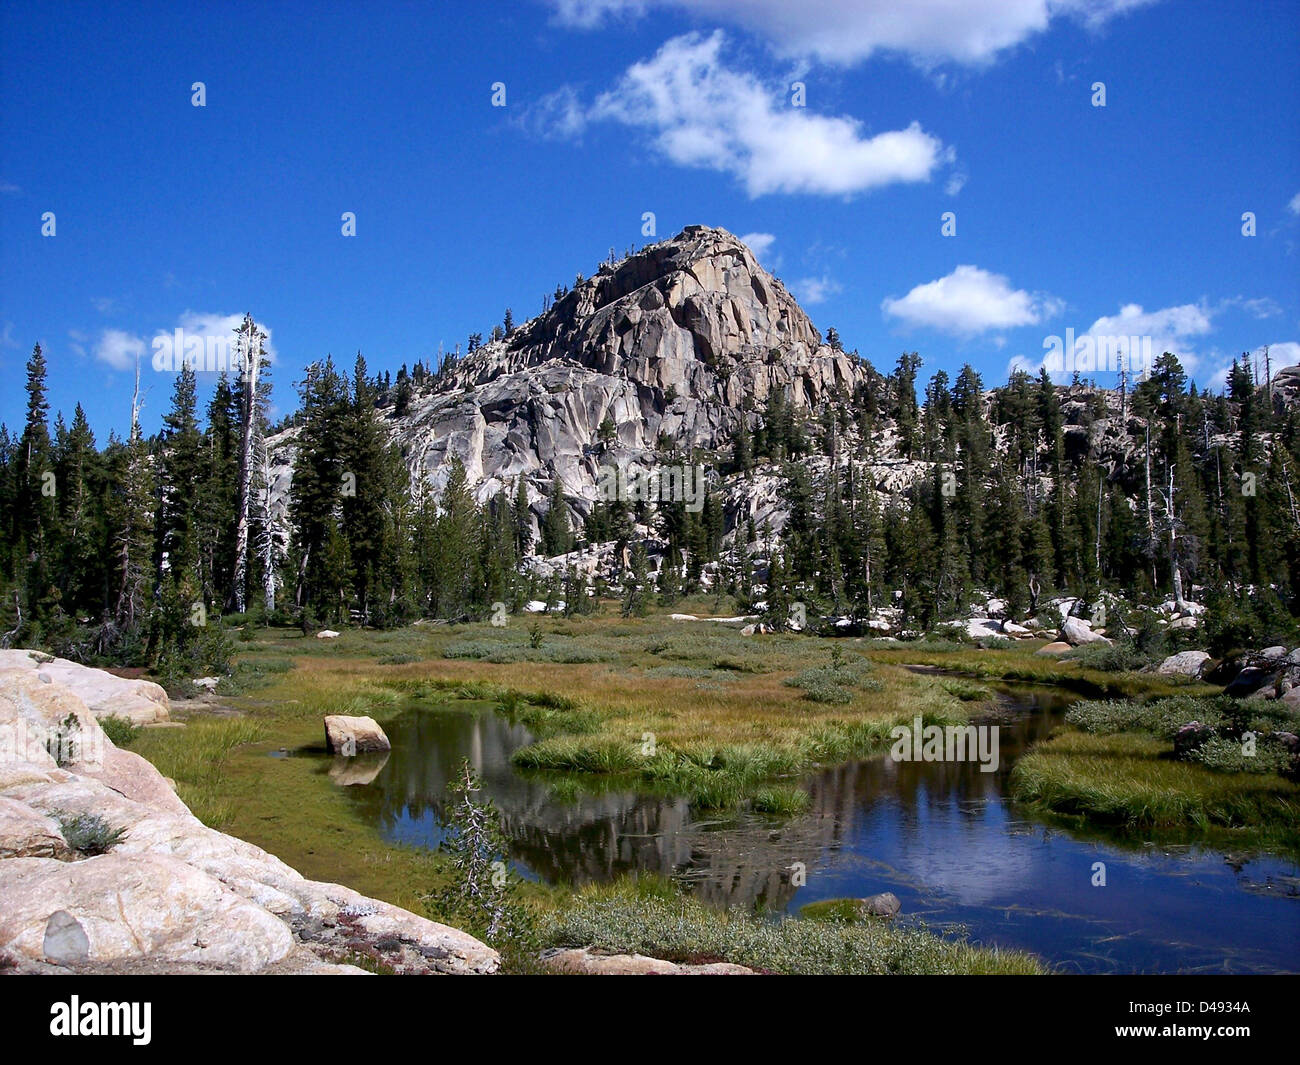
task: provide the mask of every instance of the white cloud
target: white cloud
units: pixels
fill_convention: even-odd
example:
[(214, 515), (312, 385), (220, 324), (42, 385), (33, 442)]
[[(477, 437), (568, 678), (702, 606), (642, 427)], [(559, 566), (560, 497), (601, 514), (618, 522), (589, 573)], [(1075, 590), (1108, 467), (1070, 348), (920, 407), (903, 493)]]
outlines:
[(955, 171), (950, 175), (945, 186), (945, 193), (949, 196), (954, 196), (958, 195), (968, 180), (968, 175), (962, 171)]
[(985, 332), (1035, 324), (1058, 313), (1063, 305), (1052, 297), (1012, 288), (1005, 276), (994, 274), (972, 265), (960, 265), (949, 275), (915, 287), (902, 298), (888, 297), (881, 303), (884, 314), (912, 326), (921, 326), (960, 336), (971, 336)]
[(676, 165), (726, 171), (741, 180), (751, 198), (772, 193), (849, 195), (900, 182), (926, 182), (938, 166), (952, 157), (939, 140), (914, 123), (903, 129), (865, 135), (861, 122), (850, 117), (830, 117), (792, 106), (752, 75), (729, 68), (721, 58), (726, 36), (717, 31), (708, 36), (690, 34), (668, 40), (652, 58), (632, 65), (613, 89), (600, 95), (585, 115), (587, 121), (610, 120), (647, 130), (655, 148)]
[(1258, 369), (1258, 379), (1263, 382), (1265, 371), (1265, 346), (1268, 352), (1267, 359), (1274, 376), (1283, 368), (1300, 365), (1300, 342), (1284, 341), (1259, 346), (1250, 353), (1253, 361)]
[[(139, 357), (144, 371), (152, 370), (155, 356), (166, 360), (165, 364), (170, 366), (171, 353), (176, 349), (177, 330), (181, 333), (180, 350), (183, 354), (193, 339), (197, 338), (208, 359), (218, 358), (224, 361), (215, 365), (236, 365), (230, 345), (236, 328), (242, 323), (243, 315), (193, 311), (186, 309), (172, 328), (157, 330), (149, 340), (121, 329), (103, 329), (94, 346), (94, 356), (116, 370), (133, 370)], [(259, 321), (258, 326), (268, 335), (264, 343), (269, 362), (277, 360), (270, 327)], [(73, 350), (84, 354), (81, 343), (89, 339), (79, 332), (69, 331)]]
[(839, 294), (842, 290), (842, 286), (827, 275), (819, 277), (809, 277), (795, 281), (792, 286), (796, 296), (803, 305), (814, 305), (826, 302), (827, 298)]
[(1153, 360), (1167, 351), (1177, 355), (1184, 369), (1193, 375), (1200, 366), (1200, 358), (1192, 344), (1193, 338), (1207, 336), (1212, 330), (1212, 311), (1202, 304), (1187, 304), (1149, 311), (1136, 303), (1122, 306), (1118, 315), (1101, 317), (1090, 326), (1085, 335), (1097, 337), (1143, 338), (1140, 347), (1145, 348), (1149, 337), (1150, 356)]
[(565, 139), (578, 139), (587, 126), (587, 114), (577, 94), (572, 87), (566, 85), (525, 106), (520, 113), (519, 124), (528, 131), (546, 138)]
[(592, 29), (599, 26), (608, 19), (621, 17), (636, 18), (644, 14), (648, 7), (648, 0), (552, 0), (556, 20), (565, 25), (582, 29)]
[(1255, 317), (1261, 319), (1277, 316), (1282, 313), (1282, 308), (1276, 301), (1269, 297), (1248, 298), (1241, 296), (1223, 300), (1223, 307), (1238, 307)]
[[(1293, 341), (1261, 345), (1247, 353), (1256, 373), (1256, 379), (1262, 382), (1266, 371), (1265, 354), (1265, 346), (1268, 350), (1268, 358), (1274, 377), (1284, 368), (1300, 364), (1300, 343)], [(1222, 357), (1216, 363), (1216, 369), (1206, 382), (1207, 390), (1219, 392), (1226, 390), (1229, 373), (1236, 358)]]
[(751, 232), (740, 237), (741, 242), (748, 246), (758, 260), (764, 261), (776, 238), (773, 234), (762, 232)]
[(762, 0), (552, 0), (558, 22), (590, 30), (612, 17), (638, 18), (652, 6), (679, 9), (697, 17), (738, 25), (765, 38), (781, 56), (810, 57), (835, 65), (852, 65), (879, 53), (902, 53), (926, 68), (947, 61), (976, 67), (993, 62), (999, 54), (1046, 30), (1052, 22), (1066, 16), (1097, 30), (1116, 15), (1151, 0), (906, 0)]
[(105, 329), (101, 333), (95, 348), (95, 357), (116, 370), (126, 370), (135, 368), (137, 358), (144, 360), (146, 346), (143, 338), (118, 329)]
[(1300, 191), (1290, 201), (1287, 209), (1293, 214), (1300, 215)]

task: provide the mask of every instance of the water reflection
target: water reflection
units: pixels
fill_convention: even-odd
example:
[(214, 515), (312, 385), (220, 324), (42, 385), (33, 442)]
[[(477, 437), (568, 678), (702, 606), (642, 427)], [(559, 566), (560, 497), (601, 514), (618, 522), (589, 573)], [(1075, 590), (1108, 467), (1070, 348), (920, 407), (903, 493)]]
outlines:
[[(792, 910), (813, 901), (893, 890), (906, 912), (943, 928), (963, 924), (977, 941), (1029, 948), (1069, 969), (1088, 971), (1292, 971), (1300, 962), (1300, 907), (1294, 863), (1265, 858), (1231, 868), (1219, 854), (1187, 848), (1120, 848), (1110, 841), (1080, 839), (1023, 819), (1004, 796), (1009, 769), (1022, 750), (1060, 722), (1067, 702), (1057, 696), (1019, 693), (1001, 703), (1000, 769), (984, 774), (975, 763), (896, 763), (886, 757), (817, 773), (804, 782), (811, 800), (806, 814), (790, 819), (694, 813), (683, 799), (642, 794), (632, 787), (557, 799), (548, 776), (516, 772), (508, 760), (512, 751), (531, 740), (526, 730), (489, 711), (413, 708), (385, 726), (394, 747), (387, 759), (328, 770), (389, 839), (434, 848), (441, 841), (446, 788), (462, 758), (469, 758), (501, 814), (520, 872), (552, 882), (604, 881), (634, 870), (678, 876), (709, 904)], [(797, 862), (807, 867), (807, 883), (795, 888), (790, 872)], [(1093, 866), (1106, 862), (1107, 887), (1093, 887)]]

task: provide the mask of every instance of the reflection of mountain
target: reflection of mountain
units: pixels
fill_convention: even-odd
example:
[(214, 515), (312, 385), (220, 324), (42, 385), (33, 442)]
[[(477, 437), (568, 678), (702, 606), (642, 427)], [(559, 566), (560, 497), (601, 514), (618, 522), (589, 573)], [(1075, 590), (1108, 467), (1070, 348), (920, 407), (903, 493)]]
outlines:
[(803, 863), (810, 876), (859, 832), (859, 822), (889, 808), (899, 834), (919, 838), (925, 832), (927, 807), (959, 808), (977, 822), (983, 801), (1000, 796), (1009, 760), (1032, 732), (1045, 727), (1046, 715), (1024, 718), (1002, 728), (1002, 769), (984, 774), (973, 764), (896, 763), (884, 758), (819, 772), (804, 783), (812, 797), (807, 814), (780, 822), (751, 815), (716, 817), (692, 814), (687, 801), (618, 790), (557, 801), (543, 776), (515, 772), (509, 754), (530, 740), (527, 730), (495, 714), (413, 710), (385, 726), (393, 743), (392, 755), (371, 784), (350, 789), (389, 837), (434, 847), (439, 843), (447, 786), (462, 758), (469, 758), (500, 813), (516, 859), (546, 881), (605, 881), (634, 870), (683, 877), (705, 901), (715, 904), (787, 908), (798, 890), (790, 882), (795, 863)]
[[(1044, 711), (1002, 719), (999, 771), (983, 774), (974, 763), (898, 763), (882, 758), (821, 771), (802, 782), (811, 797), (806, 814), (785, 820), (693, 812), (685, 801), (620, 790), (568, 799), (551, 793), (547, 775), (515, 773), (509, 753), (530, 740), (526, 730), (490, 713), (460, 712), (452, 708), (416, 709), (384, 725), (394, 749), (371, 783), (353, 783), (345, 792), (393, 840), (430, 847), (439, 844), (446, 786), (463, 758), (470, 758), (502, 816), (514, 858), (542, 879), (580, 883), (640, 871), (679, 876), (709, 904), (784, 909), (821, 899), (893, 890), (907, 912), (940, 924), (965, 923), (977, 940), (1030, 949), (1086, 972), (1193, 968), (1268, 971), (1293, 968), (1300, 940), (1294, 901), (1245, 890), (1218, 854), (1128, 852), (1019, 819), (1003, 797), (1007, 774), (1019, 751), (1060, 722), (1065, 701), (1018, 694), (1010, 709)], [(1295, 877), (1294, 862), (1258, 860), (1254, 876)], [(1090, 868), (1100, 857), (1111, 866), (1111, 885), (1103, 892), (1091, 887)], [(807, 887), (800, 890), (790, 883), (794, 863), (806, 865)], [(1232, 922), (1218, 920), (1231, 895)]]

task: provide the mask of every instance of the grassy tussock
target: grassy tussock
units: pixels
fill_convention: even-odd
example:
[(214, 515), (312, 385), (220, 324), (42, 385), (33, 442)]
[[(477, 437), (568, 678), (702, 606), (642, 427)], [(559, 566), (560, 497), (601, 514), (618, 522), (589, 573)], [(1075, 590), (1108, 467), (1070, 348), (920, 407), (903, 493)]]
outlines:
[(1038, 746), (1015, 764), (1011, 780), (1016, 798), (1059, 814), (1081, 817), (1094, 823), (1143, 830), (1155, 829), (1208, 831), (1227, 830), (1243, 845), (1280, 843), (1286, 850), (1300, 850), (1300, 786), (1273, 774), (1223, 773), (1168, 757), (1168, 744), (1160, 738), (1129, 733), (1103, 734), (1067, 731)]

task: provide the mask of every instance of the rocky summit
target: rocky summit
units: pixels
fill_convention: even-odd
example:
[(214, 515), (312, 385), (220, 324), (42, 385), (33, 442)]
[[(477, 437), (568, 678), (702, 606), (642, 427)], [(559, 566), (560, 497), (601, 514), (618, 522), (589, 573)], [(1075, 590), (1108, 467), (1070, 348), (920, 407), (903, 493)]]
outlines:
[[(449, 460), (459, 457), (481, 501), (525, 478), (532, 502), (541, 506), (553, 477), (559, 479), (569, 505), (581, 516), (597, 498), (601, 462), (649, 463), (663, 438), (684, 449), (722, 448), (740, 420), (778, 391), (803, 413), (814, 412), (829, 394), (849, 395), (868, 380), (864, 364), (855, 356), (830, 346), (782, 282), (764, 269), (743, 241), (723, 229), (697, 225), (615, 263), (604, 263), (593, 276), (578, 283), (544, 313), (467, 355), (400, 413), (391, 396), (382, 411), (414, 477), (439, 490), (445, 485)], [(267, 440), (273, 463), (274, 511), (282, 515), (291, 479), (297, 430), (291, 429)], [(616, 426), (615, 458), (603, 458), (598, 433), (607, 418)]]

